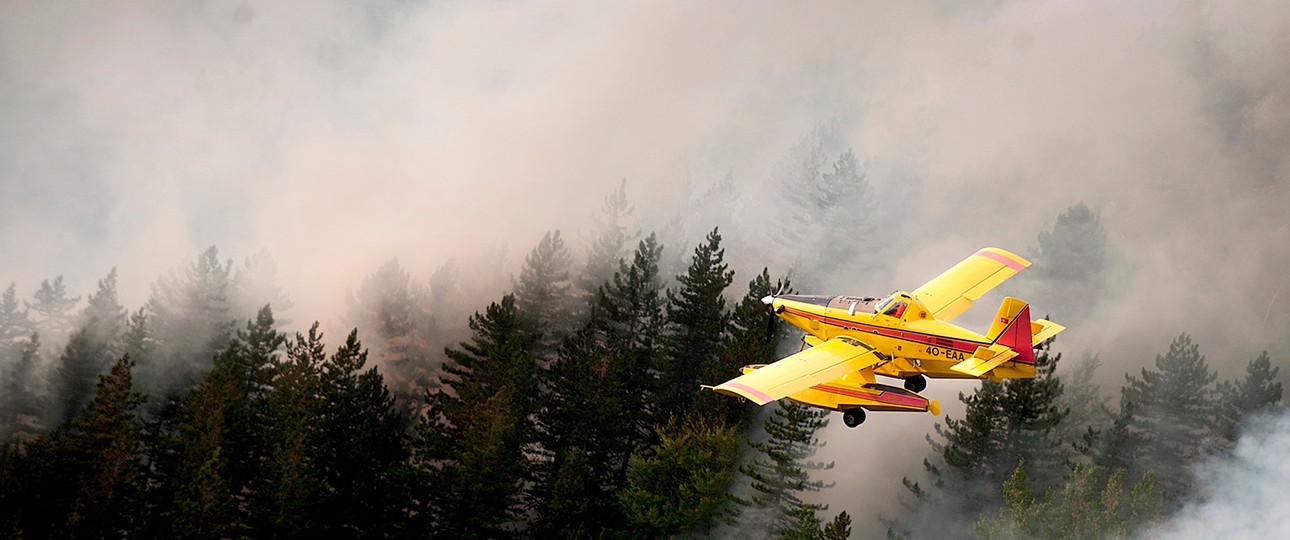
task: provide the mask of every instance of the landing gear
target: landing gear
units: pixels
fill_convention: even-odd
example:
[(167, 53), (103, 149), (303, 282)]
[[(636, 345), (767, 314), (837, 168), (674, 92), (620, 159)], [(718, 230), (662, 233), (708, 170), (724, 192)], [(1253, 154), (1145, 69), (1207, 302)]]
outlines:
[(927, 380), (925, 376), (921, 375), (915, 375), (906, 378), (904, 381), (904, 387), (905, 389), (916, 393), (921, 392), (927, 388)]
[(843, 418), (845, 425), (850, 428), (855, 428), (864, 422), (866, 416), (865, 411), (861, 408), (858, 407), (844, 411)]

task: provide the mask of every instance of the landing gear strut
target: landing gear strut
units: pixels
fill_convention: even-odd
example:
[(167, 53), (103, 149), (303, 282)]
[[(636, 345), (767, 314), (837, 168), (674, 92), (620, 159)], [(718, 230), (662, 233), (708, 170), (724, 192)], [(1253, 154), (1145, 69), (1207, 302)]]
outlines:
[(866, 415), (863, 409), (858, 407), (844, 411), (843, 418), (845, 425), (850, 428), (855, 428), (864, 422)]
[(921, 392), (926, 389), (927, 383), (926, 377), (922, 375), (916, 375), (905, 378), (904, 382), (904, 387), (905, 389), (916, 393)]

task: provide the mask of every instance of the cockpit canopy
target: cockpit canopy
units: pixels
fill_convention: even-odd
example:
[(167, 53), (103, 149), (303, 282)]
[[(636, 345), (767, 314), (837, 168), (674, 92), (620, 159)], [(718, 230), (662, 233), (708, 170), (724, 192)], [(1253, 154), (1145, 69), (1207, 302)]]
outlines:
[(877, 303), (874, 310), (875, 314), (887, 315), (897, 318), (903, 318), (905, 311), (912, 299), (906, 294), (902, 293), (896, 293)]

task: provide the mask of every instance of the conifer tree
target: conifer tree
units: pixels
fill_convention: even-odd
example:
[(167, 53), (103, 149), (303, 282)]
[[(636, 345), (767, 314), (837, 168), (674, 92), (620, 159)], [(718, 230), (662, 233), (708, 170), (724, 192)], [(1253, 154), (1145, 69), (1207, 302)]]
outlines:
[(1215, 451), (1219, 441), (1214, 424), (1218, 410), (1213, 392), (1217, 375), (1211, 371), (1204, 356), (1199, 353), (1199, 348), (1185, 332), (1172, 342), (1167, 353), (1156, 357), (1155, 370), (1141, 369), (1141, 378), (1126, 375), (1127, 384), (1122, 390), (1124, 399), (1134, 404), (1134, 416), (1130, 427), (1142, 436), (1142, 446), (1136, 460), (1156, 468), (1161, 492), (1171, 504), (1191, 493), (1193, 482), (1189, 464)]
[(1218, 419), (1218, 429), (1229, 445), (1234, 445), (1239, 437), (1242, 421), (1248, 416), (1255, 413), (1280, 414), (1284, 409), (1281, 403), (1283, 391), (1282, 385), (1278, 380), (1279, 366), (1272, 366), (1267, 351), (1264, 351), (1247, 365), (1245, 378), (1233, 382), (1223, 381), (1219, 383), (1218, 388), (1220, 415)]
[(83, 328), (72, 334), (59, 359), (52, 386), (57, 392), (61, 425), (68, 425), (93, 398), (96, 381), (101, 373), (108, 367), (110, 360), (110, 351), (104, 348), (103, 344), (97, 341), (90, 328)]
[(627, 484), (618, 494), (618, 500), (624, 509), (630, 534), (642, 538), (663, 538), (690, 533), (710, 537), (714, 528), (733, 512), (731, 505), (735, 500), (729, 493), (733, 480), (733, 465), (738, 456), (740, 442), (733, 429), (696, 415), (673, 423), (659, 432), (661, 442), (656, 452), (648, 456), (639, 453), (633, 456)]
[(665, 335), (666, 360), (660, 368), (660, 418), (683, 417), (689, 414), (693, 405), (700, 396), (699, 391), (704, 375), (720, 371), (722, 350), (727, 340), (728, 316), (724, 293), (734, 278), (725, 261), (720, 235), (715, 227), (703, 243), (696, 248), (687, 273), (676, 277), (680, 285), (677, 291), (668, 291), (667, 318), (667, 331)]
[(537, 335), (517, 311), (514, 295), (506, 295), (500, 303), (492, 303), (483, 314), (477, 313), (470, 319), (473, 339), (445, 352), (449, 356), (441, 389), (427, 395), (427, 411), (414, 440), (415, 465), (422, 476), (423, 489), (417, 512), (424, 515), (428, 534), (437, 537), (501, 537), (514, 531), (522, 514), (523, 490), (531, 476), (528, 455), (536, 436), (532, 427), (538, 389), (537, 365), (533, 355)]
[(233, 272), (230, 281), (230, 311), (237, 320), (254, 318), (259, 309), (265, 305), (272, 305), (277, 315), (275, 319), (279, 328), (290, 324), (291, 320), (282, 318), (282, 314), (290, 310), (294, 303), (277, 282), (277, 263), (267, 250), (262, 250), (244, 259), (243, 264)]
[(631, 428), (624, 419), (624, 382), (610, 372), (611, 352), (597, 333), (599, 310), (593, 309), (591, 315), (593, 319), (563, 342), (556, 361), (542, 371), (544, 406), (538, 414), (542, 457), (538, 463), (535, 490), (537, 517), (530, 531), (537, 537), (592, 538), (602, 536), (603, 531), (619, 526), (622, 517), (613, 495), (618, 488), (616, 466), (627, 451), (624, 432)]
[(89, 297), (87, 305), (81, 313), (79, 319), (82, 326), (88, 329), (95, 342), (115, 356), (122, 353), (120, 340), (125, 329), (127, 312), (118, 300), (117, 285), (117, 272), (114, 267), (104, 279), (99, 280), (97, 291)]
[(399, 399), (415, 399), (430, 383), (431, 373), (429, 368), (430, 350), (426, 339), (431, 323), (422, 288), (416, 285), (396, 259), (391, 259), (364, 280), (358, 290), (350, 293), (346, 300), (347, 308), (346, 322), (351, 326), (366, 329), (370, 334), (368, 345), (374, 360), (386, 369), (387, 383)]
[(265, 397), (266, 420), (264, 453), (253, 490), (255, 512), (253, 525), (264, 537), (315, 537), (318, 533), (320, 520), (317, 512), (325, 487), (318, 465), (324, 435), (321, 431), (321, 412), (320, 381), (321, 367), (326, 359), (323, 337), (316, 322), (305, 335), (299, 333), (286, 343), (286, 355), (275, 362), (273, 384)]
[(529, 325), (542, 331), (537, 352), (542, 359), (549, 361), (561, 339), (577, 326), (574, 317), (575, 308), (570, 273), (571, 258), (558, 230), (546, 232), (538, 245), (527, 256), (519, 278), (514, 285), (516, 306), (527, 320)]
[(589, 251), (586, 265), (578, 281), (580, 288), (589, 300), (594, 301), (595, 292), (600, 285), (611, 279), (615, 271), (619, 269), (619, 261), (624, 255), (629, 243), (638, 237), (637, 233), (628, 228), (626, 222), (634, 211), (634, 206), (628, 202), (626, 187), (626, 179), (622, 179), (618, 189), (607, 196), (602, 203), (600, 214), (593, 216), (598, 231)]
[(27, 309), (35, 314), (34, 322), (47, 343), (51, 344), (60, 343), (72, 329), (71, 311), (79, 301), (80, 297), (68, 297), (62, 275), (58, 275), (52, 282), (47, 279), (42, 281), (40, 288), (34, 295), (34, 302), (25, 302)]
[(0, 297), (0, 361), (11, 359), (22, 349), (28, 338), (35, 330), (35, 324), (29, 319), (29, 309), (19, 309), (15, 284), (11, 284)]
[(1013, 473), (1003, 485), (1004, 505), (993, 519), (984, 514), (974, 526), (979, 536), (987, 538), (1126, 538), (1159, 516), (1159, 496), (1155, 493), (1154, 474), (1148, 474), (1131, 488), (1129, 497), (1125, 497), (1125, 471), (1117, 470), (1107, 475), (1098, 474), (1096, 465), (1076, 464), (1060, 490), (1048, 490), (1042, 500), (1036, 500), (1029, 485), (1024, 459), (1018, 463)]
[(319, 529), (329, 536), (360, 538), (387, 538), (401, 531), (405, 502), (402, 496), (410, 486), (403, 483), (407, 475), (403, 465), (407, 455), (402, 419), (377, 367), (366, 368), (367, 351), (362, 349), (355, 329), (321, 369), (321, 430), (331, 442), (322, 446), (317, 465), (326, 488), (319, 512), (320, 518)]
[(22, 346), (17, 359), (0, 373), (0, 444), (7, 444), (12, 440), (23, 441), (31, 439), (43, 431), (44, 424), (41, 417), (42, 407), (36, 391), (36, 370), (41, 365), (40, 339), (38, 333), (33, 332), (31, 336)]
[(74, 419), (64, 442), (71, 473), (80, 487), (76, 492), (66, 519), (68, 537), (121, 537), (134, 529), (139, 488), (138, 481), (142, 466), (138, 446), (140, 426), (136, 412), (144, 397), (132, 390), (132, 363), (127, 356), (122, 356), (98, 382), (94, 397), (85, 411)]
[(1051, 231), (1042, 231), (1038, 236), (1038, 247), (1031, 270), (1033, 276), (1029, 283), (1043, 284), (1043, 289), (1036, 292), (1036, 301), (1053, 308), (1056, 320), (1068, 325), (1078, 324), (1093, 310), (1105, 287), (1107, 268), (1107, 235), (1101, 225), (1099, 215), (1080, 201), (1059, 215)]
[(236, 317), (230, 313), (229, 284), (232, 261), (221, 262), (216, 248), (212, 246), (199, 256), (195, 262), (182, 270), (174, 270), (158, 279), (152, 286), (152, 293), (146, 305), (148, 317), (149, 334), (155, 341), (157, 358), (166, 358), (165, 362), (152, 362), (149, 370), (142, 372), (146, 378), (167, 381), (168, 388), (159, 388), (163, 395), (176, 396), (186, 389), (196, 385), (209, 368), (216, 352), (222, 349), (233, 334)]
[(782, 399), (764, 425), (768, 440), (749, 442), (754, 454), (751, 461), (741, 466), (739, 471), (750, 480), (755, 493), (742, 503), (757, 513), (748, 517), (762, 522), (772, 530), (780, 534), (792, 531), (799, 523), (800, 514), (804, 511), (814, 512), (826, 509), (826, 505), (803, 502), (799, 496), (804, 493), (817, 491), (834, 485), (811, 479), (811, 471), (831, 469), (834, 464), (809, 461), (821, 444), (815, 434), (828, 424), (827, 412)]

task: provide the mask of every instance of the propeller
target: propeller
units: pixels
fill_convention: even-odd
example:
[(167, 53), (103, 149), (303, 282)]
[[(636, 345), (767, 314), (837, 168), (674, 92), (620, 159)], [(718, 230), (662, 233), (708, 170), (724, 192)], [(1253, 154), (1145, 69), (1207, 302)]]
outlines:
[(762, 302), (770, 307), (768, 314), (766, 333), (766, 339), (768, 342), (772, 340), (775, 328), (776, 314), (775, 310), (773, 306), (774, 299), (778, 297), (784, 290), (786, 283), (781, 281), (778, 290), (773, 294), (762, 298)]

